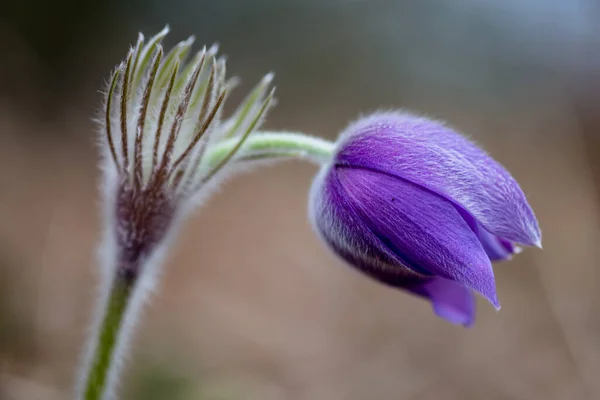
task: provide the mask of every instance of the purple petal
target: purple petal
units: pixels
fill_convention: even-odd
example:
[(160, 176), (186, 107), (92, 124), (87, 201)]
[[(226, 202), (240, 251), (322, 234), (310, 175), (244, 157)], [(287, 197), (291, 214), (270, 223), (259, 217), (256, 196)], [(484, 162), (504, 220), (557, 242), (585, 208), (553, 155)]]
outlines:
[(483, 247), (491, 261), (499, 261), (510, 260), (514, 254), (520, 253), (520, 248), (508, 241), (498, 237), (488, 232), (481, 225), (478, 233), (477, 233)]
[(436, 314), (452, 323), (467, 326), (471, 326), (475, 319), (476, 304), (475, 299), (471, 291), (458, 283), (448, 280), (440, 278), (435, 278), (407, 287), (407, 288), (417, 294), (430, 299)]
[[(316, 179), (312, 188), (309, 214), (315, 227), (320, 235), (333, 249), (336, 253), (360, 271), (385, 284), (409, 291), (414, 294), (429, 299), (436, 314), (452, 323), (470, 326), (475, 320), (475, 303), (473, 293), (464, 286), (446, 279), (420, 275), (412, 271), (371, 232), (354, 211), (352, 205), (335, 177), (328, 178), (321, 176)], [(322, 175), (329, 171), (323, 170)]]
[(443, 196), (468, 212), (490, 233), (508, 241), (540, 246), (541, 234), (534, 214), (518, 184), (506, 170), (479, 148), (460, 135), (440, 123), (408, 114), (396, 113), (381, 113), (361, 120), (349, 126), (343, 134), (336, 160), (336, 165), (352, 166), (381, 171), (407, 180)]
[[(452, 203), (426, 190), (399, 178), (367, 170), (348, 168), (324, 169), (311, 190), (310, 213), (315, 227), (338, 254), (365, 273), (384, 283), (417, 293), (415, 288), (437, 276), (453, 281), (479, 292), (498, 309), (493, 272), (490, 262), (476, 236)], [(438, 314), (457, 307), (443, 307), (443, 297), (426, 296), (433, 299)]]
[[(337, 177), (331, 174), (329, 168), (325, 168), (314, 181), (311, 189), (309, 205), (309, 214), (312, 223), (320, 237), (331, 246), (336, 253), (363, 272), (385, 283), (396, 286), (394, 279), (416, 279), (420, 276), (404, 265), (403, 261), (376, 237), (354, 211), (353, 204), (340, 185)], [(390, 273), (389, 282), (385, 280), (388, 272)]]
[(351, 201), (356, 213), (372, 232), (412, 269), (419, 273), (430, 274), (458, 282), (480, 293), (495, 306), (499, 307), (496, 297), (494, 277), (490, 261), (477, 237), (452, 203), (441, 197), (408, 181), (382, 173), (364, 169), (339, 167), (334, 170), (342, 186)]
[(498, 237), (490, 233), (469, 214), (459, 208), (459, 211), (467, 223), (478, 237), (486, 253), (491, 261), (501, 261), (510, 260), (514, 254), (518, 254), (521, 250), (519, 247), (504, 239)]

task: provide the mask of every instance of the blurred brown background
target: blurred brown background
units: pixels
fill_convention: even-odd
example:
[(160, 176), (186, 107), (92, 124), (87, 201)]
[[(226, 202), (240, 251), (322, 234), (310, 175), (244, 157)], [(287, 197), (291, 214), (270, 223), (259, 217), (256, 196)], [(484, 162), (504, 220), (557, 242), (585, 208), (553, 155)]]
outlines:
[(264, 73), (275, 70), (279, 104), (266, 123), (268, 128), (298, 130), (333, 138), (351, 118), (379, 108), (407, 108), (446, 120), (479, 142), (518, 178), (539, 218), (544, 236), (544, 251), (530, 249), (511, 262), (496, 266), (501, 312), (480, 300), (478, 323), (469, 331), (437, 319), (426, 302), (371, 282), (338, 261), (315, 237), (306, 218), (306, 197), (315, 167), (294, 162), (234, 179), (189, 221), (165, 268), (164, 278), (139, 327), (122, 392), (125, 399), (385, 400), (390, 399), (509, 400), (600, 399), (600, 231), (600, 2), (593, 0), (414, 1), (308, 0), (139, 1), (7, 0), (0, 16), (0, 400), (68, 399), (93, 304), (97, 280), (94, 251), (100, 228), (94, 124), (91, 120), (102, 100), (98, 91), (139, 30), (151, 35), (168, 23), (173, 27), (167, 45), (195, 33), (200, 44), (219, 41), (229, 61), (229, 71), (244, 80), (230, 106)]

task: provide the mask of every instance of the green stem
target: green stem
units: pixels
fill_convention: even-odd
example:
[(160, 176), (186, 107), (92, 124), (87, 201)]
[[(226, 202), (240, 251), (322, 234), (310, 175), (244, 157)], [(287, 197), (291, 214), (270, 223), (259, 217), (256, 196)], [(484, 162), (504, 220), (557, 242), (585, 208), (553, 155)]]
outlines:
[(115, 362), (114, 357), (115, 346), (117, 342), (118, 336), (132, 291), (132, 285), (125, 282), (118, 274), (112, 286), (106, 305), (106, 310), (101, 324), (96, 346), (94, 350), (91, 367), (89, 371), (85, 385), (84, 400), (97, 400), (101, 398), (106, 390), (107, 377), (111, 364)]
[[(297, 158), (304, 159), (319, 165), (329, 162), (333, 155), (335, 144), (327, 140), (298, 133), (284, 132), (269, 132), (263, 131), (255, 133), (248, 137), (235, 158), (236, 162), (245, 161), (251, 161), (284, 158)], [(228, 154), (235, 146), (239, 139), (234, 138), (225, 140), (209, 148), (203, 160), (203, 164), (207, 166), (214, 166)]]

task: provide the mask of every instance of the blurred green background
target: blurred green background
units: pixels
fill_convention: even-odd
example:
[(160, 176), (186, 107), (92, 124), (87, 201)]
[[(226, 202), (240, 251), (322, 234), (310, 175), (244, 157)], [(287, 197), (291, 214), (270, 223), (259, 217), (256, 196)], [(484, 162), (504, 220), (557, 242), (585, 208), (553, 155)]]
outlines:
[(278, 105), (269, 116), (267, 128), (297, 130), (332, 138), (352, 119), (375, 109), (405, 108), (445, 120), (481, 144), (517, 177), (539, 217), (544, 236), (544, 250), (530, 250), (496, 269), (501, 312), (480, 300), (478, 324), (468, 331), (435, 318), (428, 303), (367, 280), (336, 259), (315, 237), (306, 218), (306, 197), (315, 168), (296, 162), (242, 176), (225, 185), (188, 223), (166, 265), (163, 282), (147, 308), (135, 340), (121, 394), (126, 399), (386, 400), (391, 399), (507, 400), (600, 399), (600, 329), (600, 2), (593, 0), (422, 0), (402, 1), (352, 0), (74, 1), (7, 0), (0, 15), (0, 400), (68, 399), (91, 314), (98, 276), (95, 266), (95, 244), (100, 232), (95, 117), (109, 72), (120, 61), (140, 30), (149, 36), (168, 23), (172, 29), (167, 46), (196, 34), (198, 47), (218, 41), (228, 58), (228, 72), (243, 79), (228, 105), (230, 109), (265, 72), (276, 71)]

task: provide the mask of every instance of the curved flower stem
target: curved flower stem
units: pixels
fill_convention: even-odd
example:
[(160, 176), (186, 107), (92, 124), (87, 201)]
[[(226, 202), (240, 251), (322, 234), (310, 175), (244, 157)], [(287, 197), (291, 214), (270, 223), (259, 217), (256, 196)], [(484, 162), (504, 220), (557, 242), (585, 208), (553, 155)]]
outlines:
[(105, 392), (108, 373), (111, 364), (115, 362), (114, 357), (114, 352), (119, 333), (132, 291), (132, 285), (124, 280), (121, 275), (117, 274), (111, 287), (109, 296), (106, 302), (105, 314), (102, 320), (98, 334), (96, 347), (94, 349), (92, 361), (90, 369), (86, 379), (84, 397), (85, 400), (96, 400), (101, 399)]
[[(293, 158), (304, 159), (310, 162), (320, 165), (327, 163), (333, 155), (335, 143), (323, 139), (299, 133), (285, 132), (274, 132), (262, 131), (251, 135), (240, 149), (235, 159), (236, 162), (253, 161), (286, 158)], [(207, 151), (202, 164), (210, 166), (216, 165), (222, 158), (226, 156), (237, 143), (238, 139), (234, 138), (225, 140), (210, 147)]]

